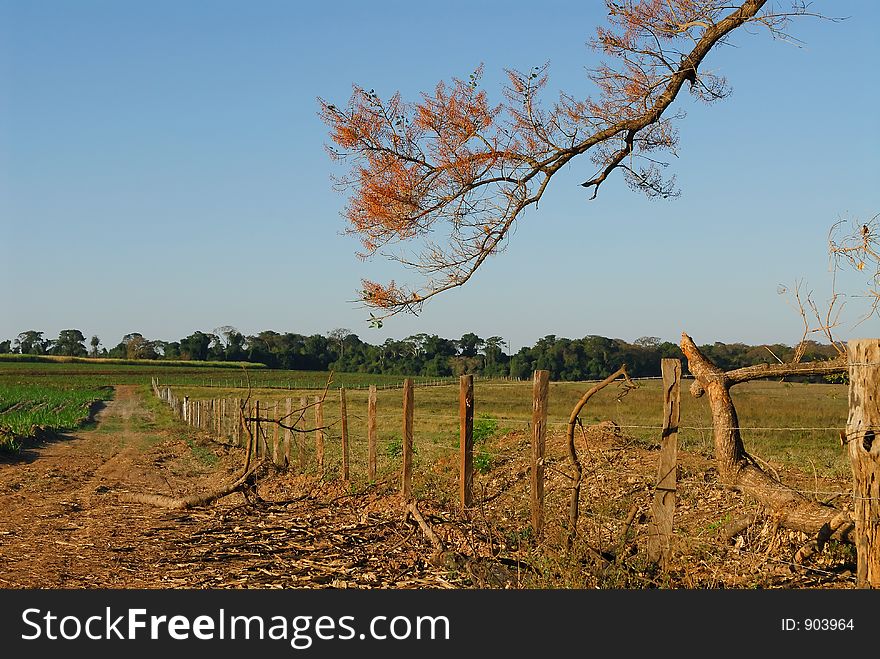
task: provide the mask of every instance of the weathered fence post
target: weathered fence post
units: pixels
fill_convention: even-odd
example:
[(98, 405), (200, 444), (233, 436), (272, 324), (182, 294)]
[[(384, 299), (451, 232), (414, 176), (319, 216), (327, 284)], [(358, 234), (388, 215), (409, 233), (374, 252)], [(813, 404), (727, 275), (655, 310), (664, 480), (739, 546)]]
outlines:
[(280, 432), (278, 408), (278, 402), (275, 401), (273, 409), (273, 417), (275, 421), (273, 435), (273, 462), (276, 467), (282, 467), (284, 466)]
[(316, 430), (315, 441), (316, 460), (319, 475), (323, 478), (324, 470), (324, 432), (323, 405), (321, 396), (315, 396), (315, 426)]
[(473, 375), (461, 375), (460, 380), (459, 414), (460, 423), (460, 504), (463, 511), (472, 506), (473, 472), (473, 435), (474, 401)]
[(402, 483), (401, 490), (404, 500), (409, 500), (412, 495), (412, 458), (414, 410), (413, 379), (405, 378), (403, 386), (403, 412)]
[(880, 339), (861, 339), (848, 342), (849, 380), (849, 413), (846, 428), (846, 435), (853, 474), (854, 491), (855, 541), (857, 553), (857, 588), (880, 588), (880, 438), (880, 394)]
[(377, 410), (377, 391), (375, 385), (370, 385), (368, 397), (368, 480), (373, 483), (376, 479), (377, 463), (376, 445), (377, 439), (377, 420), (376, 416)]
[(342, 477), (344, 481), (349, 481), (349, 446), (348, 425), (346, 399), (346, 392), (344, 387), (340, 387), (341, 424), (341, 441), (342, 463)]
[[(291, 444), (293, 432), (290, 428), (285, 429), (283, 444), (284, 442), (284, 448), (283, 450), (285, 463), (289, 466), (290, 462)], [(291, 419), (293, 410), (292, 405), (292, 399), (287, 397), (285, 406), (287, 426), (292, 426)]]
[(241, 417), (241, 399), (238, 398), (234, 399), (235, 405), (235, 417), (233, 427), (233, 434), (234, 432), (233, 440), (235, 446), (242, 446), (242, 441), (241, 428), (242, 424)]
[(658, 474), (654, 497), (651, 507), (652, 519), (647, 540), (647, 548), (649, 560), (660, 563), (665, 569), (670, 558), (677, 485), (676, 473), (677, 468), (678, 431), (680, 420), (680, 384), (682, 368), (681, 360), (663, 358), (661, 362), (664, 398), (663, 405), (663, 419)]
[(264, 449), (263, 451), (260, 423), (260, 406), (259, 401), (255, 401), (254, 406), (254, 424), (253, 428), (255, 447), (255, 455), (258, 457), (266, 455)]
[(531, 476), (531, 492), (532, 526), (536, 539), (540, 537), (543, 531), (544, 519), (544, 466), (545, 444), (548, 410), (549, 384), (549, 370), (536, 370), (534, 374), (533, 389), (532, 445)]
[[(305, 438), (305, 433), (297, 433), (298, 458), (299, 460), (300, 472), (305, 473), (308, 464), (306, 443)], [(302, 428), (303, 431), (307, 425), (305, 422), (305, 415), (308, 404), (307, 396), (301, 396), (300, 401), (300, 416)]]

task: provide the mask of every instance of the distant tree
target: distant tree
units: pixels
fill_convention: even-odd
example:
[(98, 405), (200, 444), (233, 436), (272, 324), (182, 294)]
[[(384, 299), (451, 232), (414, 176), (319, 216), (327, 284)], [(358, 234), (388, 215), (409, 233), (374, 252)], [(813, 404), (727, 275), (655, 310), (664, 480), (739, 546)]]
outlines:
[(279, 363), (278, 357), (280, 342), (282, 335), (277, 332), (270, 330), (263, 330), (258, 335), (246, 337), (247, 361), (258, 363), (263, 363), (271, 367), (277, 367)]
[(53, 354), (67, 356), (87, 356), (87, 351), (84, 344), (85, 338), (81, 331), (77, 329), (69, 329), (60, 331), (58, 339), (53, 342), (51, 353)]
[(246, 356), (244, 349), (245, 336), (233, 326), (226, 325), (215, 329), (214, 332), (221, 339), (223, 346), (223, 359), (230, 361), (240, 361), (245, 360)]
[(655, 348), (659, 346), (663, 341), (658, 337), (648, 336), (640, 337), (634, 341), (634, 345), (641, 347), (650, 348)]
[(90, 340), (90, 344), (89, 357), (98, 357), (99, 351), (100, 340), (98, 336), (93, 335)]
[(140, 334), (129, 335), (128, 341), (124, 341), (126, 349), (126, 359), (158, 359), (158, 354), (155, 348), (154, 342), (148, 340)]
[(458, 344), (461, 356), (466, 357), (475, 357), (481, 349), (484, 343), (484, 341), (477, 335), (469, 332), (462, 335), (458, 342)]
[(505, 342), (503, 338), (498, 336), (494, 336), (485, 339), (482, 351), (485, 358), (483, 374), (487, 376), (503, 376), (508, 375), (508, 363), (509, 359), (502, 349)]
[(43, 332), (39, 332), (34, 330), (29, 330), (19, 334), (15, 341), (15, 351), (21, 354), (25, 354), (40, 355), (44, 354), (51, 343), (43, 338)]
[(534, 363), (533, 350), (529, 347), (522, 347), (516, 354), (511, 357), (509, 368), (509, 375), (514, 378), (525, 379), (531, 376), (536, 369)]
[(154, 342), (147, 340), (140, 332), (133, 332), (125, 335), (119, 343), (108, 351), (107, 356), (114, 358), (125, 359), (157, 359), (159, 356), (156, 350)]
[(337, 328), (330, 331), (329, 337), (335, 344), (338, 348), (339, 357), (344, 357), (345, 342), (345, 338), (349, 336), (352, 333), (350, 329), (346, 328)]
[(163, 348), (163, 358), (167, 360), (176, 360), (181, 359), (180, 354), (180, 343), (175, 341), (176, 342), (165, 342)]
[(181, 359), (188, 360), (205, 361), (208, 357), (208, 352), (214, 335), (197, 331), (179, 341)]
[(207, 360), (216, 361), (221, 361), (225, 360), (226, 354), (226, 347), (224, 339), (215, 333), (207, 333), (210, 341), (207, 356)]
[(5, 340), (0, 343), (0, 354), (7, 354), (12, 352), (11, 341), (9, 340)]

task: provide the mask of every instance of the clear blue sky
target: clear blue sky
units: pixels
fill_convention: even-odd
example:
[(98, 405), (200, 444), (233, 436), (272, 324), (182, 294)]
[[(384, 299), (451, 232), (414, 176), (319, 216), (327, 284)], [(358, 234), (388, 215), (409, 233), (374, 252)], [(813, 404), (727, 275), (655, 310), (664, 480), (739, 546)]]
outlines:
[[(840, 23), (801, 18), (790, 29), (805, 47), (773, 41), (763, 29), (741, 34), (706, 64), (726, 75), (734, 90), (728, 99), (707, 108), (683, 97), (678, 106), (688, 111), (674, 168), (682, 194), (677, 200), (651, 201), (628, 190), (619, 175), (607, 183), (593, 202), (578, 184), (594, 173), (589, 159), (576, 160), (558, 177), (541, 206), (521, 220), (506, 252), (491, 259), (470, 283), (431, 302), (418, 318), (397, 316), (379, 330), (367, 327), (367, 311), (353, 302), (361, 278), (407, 280), (391, 263), (358, 261), (356, 240), (342, 235), (344, 197), (332, 189), (330, 175), (339, 169), (325, 155), (326, 130), (317, 117), (317, 97), (344, 104), (355, 82), (386, 96), (399, 89), (409, 99), (452, 76), (465, 77), (482, 62), (486, 90), (499, 101), (503, 70), (550, 63), (551, 85), (583, 96), (593, 92), (583, 72), (598, 60), (585, 44), (606, 14), (602, 2), (357, 2), (49, 0), (38, 2), (0, 0), (0, 275), (3, 281), (0, 341), (32, 328), (53, 339), (61, 329), (77, 328), (111, 348), (129, 331), (165, 341), (231, 324), (246, 334), (266, 329), (312, 334), (346, 326), (371, 344), (424, 331), (455, 339), (465, 332), (503, 336), (515, 350), (548, 334), (577, 338), (591, 333), (631, 340), (647, 334), (675, 341), (686, 330), (698, 342), (797, 342), (801, 317), (777, 288), (803, 279), (821, 303), (830, 288), (826, 243), (829, 226), (842, 216), (865, 220), (879, 213), (880, 2), (847, 0), (814, 2), (813, 10), (850, 19)], [(876, 318), (853, 328), (863, 304), (853, 297), (839, 337), (880, 336)], [(856, 276), (840, 278), (837, 288), (858, 295), (867, 284)]]

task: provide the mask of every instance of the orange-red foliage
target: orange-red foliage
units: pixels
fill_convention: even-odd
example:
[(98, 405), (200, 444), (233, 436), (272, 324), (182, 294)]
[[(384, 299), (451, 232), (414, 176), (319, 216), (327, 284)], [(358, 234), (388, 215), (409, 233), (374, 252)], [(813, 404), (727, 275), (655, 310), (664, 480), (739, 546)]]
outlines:
[(735, 28), (753, 21), (778, 27), (778, 19), (759, 13), (766, 0), (745, 0), (733, 7), (717, 0), (607, 0), (608, 25), (598, 27), (592, 46), (610, 60), (595, 67), (591, 76), (598, 90), (596, 97), (576, 98), (564, 92), (550, 108), (543, 108), (538, 96), (547, 83), (547, 65), (526, 73), (510, 70), (503, 101), (492, 106), (485, 91), (479, 88), (482, 66), (466, 81), (441, 82), (417, 102), (405, 103), (397, 93), (384, 101), (374, 92), (355, 86), (346, 108), (320, 100), (320, 115), (330, 130), (332, 158), (350, 159), (353, 167), (339, 183), (351, 192), (346, 211), (349, 231), (360, 238), (367, 256), (395, 242), (423, 239), (423, 251), (414, 259), (397, 258), (421, 271), (428, 280), (419, 292), (365, 281), (361, 299), (369, 305), (390, 311), (413, 310), (431, 295), (466, 282), (487, 256), (498, 251), (511, 226), (524, 209), (538, 201), (553, 174), (573, 158), (589, 151), (599, 171), (583, 185), (597, 189), (611, 172), (619, 168), (630, 185), (655, 196), (671, 195), (670, 181), (664, 179), (653, 152), (674, 149), (678, 136), (670, 117), (664, 114), (686, 81), (691, 92), (707, 101), (725, 96), (724, 80), (698, 70), (703, 58)]

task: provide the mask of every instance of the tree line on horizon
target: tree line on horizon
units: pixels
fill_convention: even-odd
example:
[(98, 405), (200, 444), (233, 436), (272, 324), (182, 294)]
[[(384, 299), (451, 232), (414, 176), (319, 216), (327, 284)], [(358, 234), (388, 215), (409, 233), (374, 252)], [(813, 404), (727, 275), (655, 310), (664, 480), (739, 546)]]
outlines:
[[(42, 332), (31, 330), (20, 333), (15, 339), (0, 342), (0, 353), (154, 360), (228, 361), (262, 363), (270, 368), (439, 377), (471, 374), (487, 377), (529, 378), (536, 369), (548, 370), (553, 381), (573, 381), (605, 378), (625, 363), (632, 377), (659, 376), (661, 358), (681, 358), (686, 370), (687, 362), (677, 344), (647, 335), (632, 342), (595, 335), (574, 339), (548, 335), (512, 354), (505, 351), (506, 343), (500, 335), (484, 338), (470, 332), (453, 341), (434, 334), (419, 333), (402, 339), (388, 339), (378, 346), (365, 342), (347, 328), (337, 328), (326, 334), (305, 335), (264, 330), (255, 335), (245, 335), (233, 327), (225, 326), (210, 332), (197, 331), (177, 341), (150, 340), (137, 332), (126, 334), (118, 344), (107, 349), (95, 335), (86, 343), (85, 335), (78, 329), (62, 330), (57, 339), (45, 339)], [(761, 363), (790, 360), (796, 348), (783, 344), (716, 343), (699, 346), (705, 355), (722, 369), (729, 370)], [(808, 340), (802, 361), (823, 360), (837, 356), (835, 347)]]

